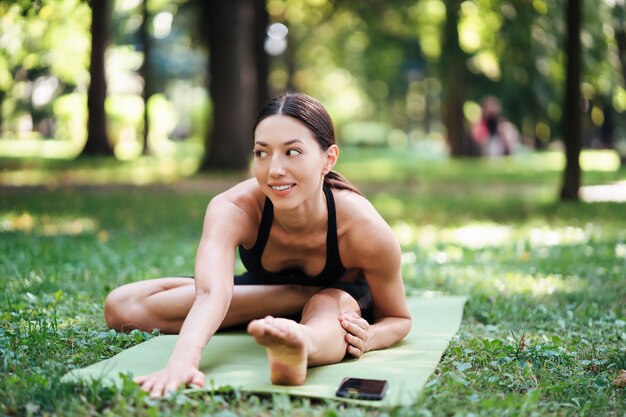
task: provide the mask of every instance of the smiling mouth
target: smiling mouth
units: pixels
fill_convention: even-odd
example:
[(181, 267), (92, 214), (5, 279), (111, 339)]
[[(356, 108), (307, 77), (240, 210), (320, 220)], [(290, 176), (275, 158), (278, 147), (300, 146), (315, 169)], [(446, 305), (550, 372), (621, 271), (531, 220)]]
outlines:
[(271, 186), (272, 189), (278, 191), (283, 191), (291, 188), (295, 186), (293, 184), (291, 185), (287, 185), (275, 186)]

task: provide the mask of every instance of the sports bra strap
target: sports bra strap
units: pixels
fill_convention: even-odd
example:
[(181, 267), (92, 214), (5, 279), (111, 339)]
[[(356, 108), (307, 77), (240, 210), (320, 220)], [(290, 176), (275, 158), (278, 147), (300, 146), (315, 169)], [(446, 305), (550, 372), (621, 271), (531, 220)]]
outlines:
[(328, 270), (342, 264), (339, 255), (337, 228), (336, 211), (334, 197), (331, 189), (324, 184), (323, 189), (326, 196), (328, 211), (328, 223), (327, 238), (326, 242), (327, 246), (327, 253), (326, 264), (322, 274)]
[[(240, 245), (239, 250), (241, 260), (248, 271), (260, 277), (275, 281), (281, 281), (297, 283), (297, 280), (293, 279), (294, 270), (287, 270), (275, 273), (270, 273), (263, 268), (261, 261), (262, 255), (268, 240), (273, 222), (273, 205), (270, 199), (266, 197), (256, 241), (253, 247), (249, 250)], [(301, 271), (295, 275), (302, 275), (302, 279), (306, 281), (306, 285), (314, 284), (325, 285), (340, 278), (346, 270), (341, 262), (338, 245), (336, 212), (335, 203), (332, 191), (329, 187), (325, 186), (323, 188), (327, 203), (328, 215), (326, 245), (326, 260), (324, 268), (320, 274), (315, 277), (310, 277), (306, 278)]]
[(260, 257), (267, 242), (273, 222), (273, 205), (270, 199), (266, 197), (261, 220), (258, 231), (257, 239), (254, 246), (249, 250), (254, 253), (258, 253)]

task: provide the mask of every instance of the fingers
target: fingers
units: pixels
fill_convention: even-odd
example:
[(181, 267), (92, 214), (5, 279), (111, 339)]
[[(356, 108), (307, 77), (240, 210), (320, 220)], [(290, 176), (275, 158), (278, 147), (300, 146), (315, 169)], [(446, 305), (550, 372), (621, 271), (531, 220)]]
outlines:
[(346, 320), (358, 325), (360, 327), (365, 329), (369, 327), (369, 323), (363, 318), (361, 316), (354, 312), (344, 312), (344, 313), (340, 315), (340, 320)]
[(170, 380), (165, 386), (164, 388), (163, 395), (167, 395), (177, 390), (179, 384), (178, 382), (174, 380)]
[(145, 376), (140, 376), (133, 379), (137, 384), (141, 385), (141, 389), (149, 394), (151, 398), (160, 398), (168, 395), (176, 391), (181, 384), (192, 384), (202, 387), (205, 383), (205, 375), (198, 370), (195, 370), (189, 374), (178, 375), (174, 374), (165, 368), (164, 370)]
[(134, 382), (140, 385), (144, 385), (142, 384), (147, 380), (149, 376), (140, 376), (138, 377), (133, 378), (133, 379)]
[(345, 335), (345, 339), (348, 344), (347, 351), (350, 355), (358, 358), (364, 354), (366, 350), (366, 345), (364, 341), (360, 338), (350, 334)]
[(349, 345), (348, 345), (347, 349), (347, 353), (354, 357), (359, 358), (364, 352), (361, 351), (353, 346)]
[(141, 385), (141, 389), (145, 392), (149, 393), (152, 398), (157, 398), (162, 396), (163, 392), (164, 384), (160, 382), (160, 379), (162, 372), (157, 373), (138, 377), (133, 380), (140, 385)]
[(345, 339), (348, 345), (346, 350), (348, 354), (357, 358), (363, 355), (367, 350), (367, 343), (369, 339), (369, 323), (357, 314), (353, 312), (344, 312), (339, 318), (342, 328), (347, 332)]
[(202, 387), (204, 387), (205, 383), (205, 377), (204, 373), (198, 371), (194, 376), (191, 381), (190, 383), (197, 386)]
[(369, 331), (369, 323), (364, 319), (357, 315), (353, 313), (344, 313), (339, 318), (342, 326), (347, 332), (359, 337), (363, 338), (367, 338)]
[(366, 339), (368, 334), (368, 328), (363, 328), (360, 324), (356, 324), (347, 320), (343, 320), (341, 323), (342, 327), (350, 334), (351, 334), (360, 338)]
[(164, 387), (162, 383), (158, 382), (156, 383), (155, 383), (150, 391), (150, 397), (153, 398), (159, 398), (165, 395), (167, 393), (164, 391)]

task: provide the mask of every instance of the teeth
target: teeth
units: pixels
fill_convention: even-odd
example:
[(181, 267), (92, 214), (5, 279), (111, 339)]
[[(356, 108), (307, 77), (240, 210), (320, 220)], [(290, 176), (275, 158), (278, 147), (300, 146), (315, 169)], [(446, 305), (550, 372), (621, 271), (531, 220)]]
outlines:
[(282, 191), (288, 189), (292, 187), (292, 185), (286, 185), (282, 186), (272, 186), (271, 188), (278, 191)]

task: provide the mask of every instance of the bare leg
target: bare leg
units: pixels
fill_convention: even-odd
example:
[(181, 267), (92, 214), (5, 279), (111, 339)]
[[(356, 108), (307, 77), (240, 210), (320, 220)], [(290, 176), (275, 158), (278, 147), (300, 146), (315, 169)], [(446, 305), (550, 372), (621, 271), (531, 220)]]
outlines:
[[(127, 284), (112, 291), (108, 296), (105, 303), (105, 319), (109, 327), (123, 331), (138, 329), (149, 331), (156, 328), (165, 333), (178, 333), (195, 299), (195, 291), (194, 280), (190, 278), (161, 278)], [(229, 310), (221, 327), (224, 328), (247, 323), (252, 320), (268, 314), (286, 316), (300, 312), (307, 301), (319, 288), (283, 285), (241, 285), (235, 286)]]
[(252, 321), (248, 327), (248, 332), (255, 338), (256, 342), (266, 347), (270, 368), (270, 378), (273, 384), (288, 385), (300, 385), (304, 383), (308, 367), (340, 362), (346, 354), (347, 344), (345, 337), (346, 333), (340, 325), (338, 318), (341, 313), (348, 311), (360, 312), (357, 302), (349, 294), (337, 289), (325, 289), (314, 295), (305, 306), (301, 323), (288, 319), (269, 317)]

